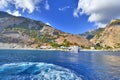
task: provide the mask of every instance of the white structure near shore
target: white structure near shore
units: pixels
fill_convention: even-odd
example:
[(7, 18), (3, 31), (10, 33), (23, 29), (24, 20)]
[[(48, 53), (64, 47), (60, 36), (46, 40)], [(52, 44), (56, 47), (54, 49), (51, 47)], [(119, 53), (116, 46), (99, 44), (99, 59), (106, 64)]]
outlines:
[(68, 50), (66, 50), (74, 53), (78, 53), (80, 50), (81, 49), (77, 46), (71, 46), (73, 47), (68, 47)]

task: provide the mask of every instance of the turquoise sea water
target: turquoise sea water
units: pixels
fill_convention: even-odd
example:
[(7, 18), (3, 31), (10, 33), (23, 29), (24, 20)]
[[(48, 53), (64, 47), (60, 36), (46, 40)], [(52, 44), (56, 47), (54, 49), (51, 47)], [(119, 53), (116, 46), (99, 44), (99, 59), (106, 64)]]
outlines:
[(120, 52), (116, 52), (98, 51), (82, 51), (77, 54), (75, 53), (64, 52), (58, 51), (52, 51), (26, 50), (0, 50), (0, 80), (120, 80)]

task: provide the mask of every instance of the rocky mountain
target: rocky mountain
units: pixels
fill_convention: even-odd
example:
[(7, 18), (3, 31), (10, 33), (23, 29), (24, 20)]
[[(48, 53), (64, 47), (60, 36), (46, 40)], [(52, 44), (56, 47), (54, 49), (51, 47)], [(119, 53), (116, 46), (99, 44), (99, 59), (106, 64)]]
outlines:
[(97, 29), (88, 31), (84, 33), (80, 34), (81, 36), (89, 40), (91, 39), (97, 34), (104, 30), (104, 28), (99, 28)]
[(95, 35), (95, 37), (91, 39), (91, 43), (92, 42), (95, 44), (97, 44), (95, 45), (103, 48), (106, 49), (120, 49), (120, 20), (118, 19), (114, 20), (112, 20), (105, 28), (103, 31)]
[[(61, 31), (52, 27), (51, 26), (44, 23), (40, 21), (33, 20), (28, 18), (20, 17), (16, 17), (9, 14), (5, 12), (1, 12), (0, 10), (0, 42), (1, 46), (0, 47), (4, 47), (9, 46), (13, 48), (17, 48), (21, 47), (23, 48), (28, 47), (26, 48), (30, 47), (35, 48), (39, 48), (41, 46), (50, 46), (54, 47), (67, 46), (75, 45), (82, 46), (90, 46), (91, 44), (88, 40), (84, 38), (79, 35), (74, 35), (67, 33)], [(11, 45), (13, 46), (10, 46)]]

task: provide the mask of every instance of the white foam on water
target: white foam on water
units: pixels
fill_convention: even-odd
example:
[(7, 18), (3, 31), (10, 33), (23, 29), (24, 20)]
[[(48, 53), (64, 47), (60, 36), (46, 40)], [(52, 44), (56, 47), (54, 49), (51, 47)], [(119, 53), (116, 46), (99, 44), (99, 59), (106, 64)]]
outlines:
[(0, 80), (17, 80), (15, 79), (20, 80), (83, 80), (74, 73), (68, 69), (58, 66), (52, 64), (42, 63), (11, 63), (9, 64), (5, 64), (1, 66), (0, 67)]

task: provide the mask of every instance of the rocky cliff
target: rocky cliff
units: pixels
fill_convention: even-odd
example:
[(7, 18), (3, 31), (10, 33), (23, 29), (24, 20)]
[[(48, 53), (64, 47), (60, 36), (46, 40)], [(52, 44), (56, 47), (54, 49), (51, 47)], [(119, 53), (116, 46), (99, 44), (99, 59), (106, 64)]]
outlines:
[(117, 20), (112, 20), (105, 28), (103, 31), (95, 35), (95, 37), (90, 40), (92, 42), (98, 46), (106, 49), (120, 49), (120, 20), (116, 19)]
[[(10, 44), (14, 44), (16, 45), (11, 47), (16, 47), (18, 45), (20, 47), (28, 47), (39, 48), (41, 46), (50, 46), (54, 47), (67, 46), (75, 45), (82, 46), (90, 46), (91, 44), (88, 40), (84, 38), (79, 35), (74, 35), (67, 33), (63, 32), (52, 27), (40, 21), (33, 20), (28, 18), (20, 17), (16, 17), (9, 14), (5, 12), (1, 12), (0, 10), (0, 43), (4, 45), (4, 44), (8, 45)], [(1, 45), (0, 47), (2, 47)]]
[(79, 35), (89, 40), (91, 39), (97, 34), (104, 30), (104, 28), (99, 28), (97, 29), (88, 31), (84, 33), (83, 33)]

